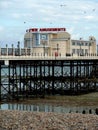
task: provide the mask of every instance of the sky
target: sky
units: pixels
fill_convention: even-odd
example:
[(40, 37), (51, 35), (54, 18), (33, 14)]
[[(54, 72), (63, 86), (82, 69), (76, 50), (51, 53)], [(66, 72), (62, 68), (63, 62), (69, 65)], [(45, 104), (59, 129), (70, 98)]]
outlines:
[(32, 28), (45, 28), (62, 27), (66, 28), (66, 31), (71, 34), (71, 38), (74, 39), (78, 39), (83, 38), (81, 39), (88, 40), (89, 38), (89, 36), (94, 36), (96, 39), (98, 44), (98, 0), (0, 0), (0, 47), (5, 47), (7, 43), (9, 48), (10, 47), (11, 47), (13, 43), (15, 48), (16, 47), (19, 40), (22, 48), (23, 46), (24, 38), (24, 34), (25, 34), (27, 29)]

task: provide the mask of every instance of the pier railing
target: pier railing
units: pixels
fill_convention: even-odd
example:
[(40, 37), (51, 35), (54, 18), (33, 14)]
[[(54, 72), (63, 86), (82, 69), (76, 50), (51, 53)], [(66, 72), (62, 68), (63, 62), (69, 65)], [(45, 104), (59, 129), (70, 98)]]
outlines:
[(98, 54), (96, 53), (91, 53), (81, 54), (83, 55), (79, 54), (72, 54), (74, 53), (66, 54), (67, 53), (63, 54), (65, 53), (61, 54), (63, 53), (58, 53), (58, 55), (54, 54), (56, 53), (52, 54), (44, 53), (45, 52), (41, 53), (36, 53), (32, 52), (32, 48), (9, 48), (5, 47), (7, 48), (0, 48), (0, 60), (16, 60), (14, 59), (21, 60), (21, 59), (24, 60), (22, 59), (27, 60), (35, 60), (48, 59), (52, 60), (53, 58), (53, 60), (57, 59), (61, 60), (60, 59), (64, 60), (63, 59), (67, 60), (68, 59), (73, 59), (71, 60), (76, 59), (98, 59)]
[(73, 59), (71, 60), (78, 59), (89, 59), (87, 60), (91, 59), (89, 60), (94, 59), (98, 59), (98, 55), (86, 55), (82, 56), (78, 55), (64, 56), (64, 55), (59, 56), (55, 56), (51, 55), (53, 56), (48, 55), (42, 56), (44, 55), (21, 55), (17, 56), (13, 55), (0, 55), (0, 60), (68, 60), (66, 59), (70, 60)]

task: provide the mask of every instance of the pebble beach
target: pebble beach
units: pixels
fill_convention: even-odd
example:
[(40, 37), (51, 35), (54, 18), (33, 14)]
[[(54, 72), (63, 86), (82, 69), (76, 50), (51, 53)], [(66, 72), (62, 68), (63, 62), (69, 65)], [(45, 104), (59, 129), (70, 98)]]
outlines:
[(0, 130), (98, 130), (98, 115), (88, 114), (71, 113), (65, 114), (61, 113), (45, 112), (30, 112), (26, 111), (12, 110), (0, 110)]

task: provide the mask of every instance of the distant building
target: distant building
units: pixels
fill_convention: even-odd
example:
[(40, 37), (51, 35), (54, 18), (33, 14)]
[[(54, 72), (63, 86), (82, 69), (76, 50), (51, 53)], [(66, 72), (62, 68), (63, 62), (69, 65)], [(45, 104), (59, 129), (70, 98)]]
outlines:
[(90, 35), (89, 40), (84, 40), (80, 38), (79, 40), (71, 40), (71, 53), (73, 54), (75, 54), (78, 55), (76, 54), (81, 55), (93, 55), (97, 53), (96, 46), (96, 40), (92, 35), (91, 37)]
[(89, 40), (84, 40), (80, 38), (79, 40), (73, 40), (72, 41), (71, 36), (67, 31), (66, 33), (66, 28), (39, 28), (41, 29), (36, 28), (32, 28), (28, 30), (27, 31), (24, 37), (24, 48), (30, 48), (31, 50), (31, 54), (34, 55), (50, 55), (48, 56), (54, 55), (58, 56), (80, 55), (95, 55), (97, 53), (96, 44), (96, 39), (92, 36), (89, 37)]

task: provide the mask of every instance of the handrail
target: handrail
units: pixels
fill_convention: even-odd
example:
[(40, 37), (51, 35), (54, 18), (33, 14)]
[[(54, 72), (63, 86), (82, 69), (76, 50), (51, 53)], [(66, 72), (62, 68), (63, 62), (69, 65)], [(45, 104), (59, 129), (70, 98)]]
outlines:
[(68, 56), (44, 56), (38, 55), (40, 56), (28, 55), (24, 55), (18, 56), (12, 55), (8, 56), (10, 55), (0, 55), (0, 60), (41, 60), (45, 59), (46, 60), (53, 60), (51, 59), (56, 60), (65, 60), (70, 59), (71, 60), (78, 59), (76, 60), (83, 59), (89, 59), (87, 60), (92, 59), (98, 59), (98, 56), (97, 55), (89, 56), (80, 56), (76, 55)]

